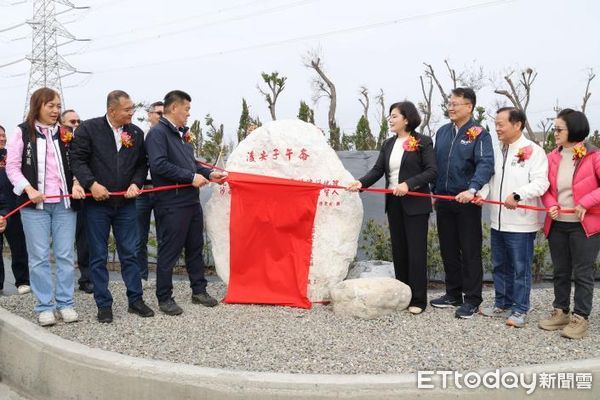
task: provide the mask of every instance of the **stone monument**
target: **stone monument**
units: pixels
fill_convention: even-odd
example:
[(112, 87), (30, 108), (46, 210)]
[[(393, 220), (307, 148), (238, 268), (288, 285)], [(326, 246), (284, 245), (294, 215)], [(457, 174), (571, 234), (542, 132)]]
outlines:
[[(227, 161), (226, 170), (236, 172), (242, 172), (330, 185), (345, 186), (355, 179), (343, 166), (336, 153), (329, 145), (322, 131), (315, 126), (299, 120), (278, 120), (266, 124), (256, 129), (233, 150)], [(363, 217), (362, 203), (358, 194), (348, 192), (342, 189), (326, 188), (320, 191), (314, 225), (312, 251), (309, 279), (308, 298), (314, 302), (330, 300), (330, 289), (346, 277), (349, 265), (356, 255), (358, 239)], [(230, 248), (229, 244), (230, 208), (231, 196), (227, 184), (221, 185), (212, 184), (212, 196), (204, 208), (207, 232), (210, 238), (217, 274), (227, 285), (229, 278)]]

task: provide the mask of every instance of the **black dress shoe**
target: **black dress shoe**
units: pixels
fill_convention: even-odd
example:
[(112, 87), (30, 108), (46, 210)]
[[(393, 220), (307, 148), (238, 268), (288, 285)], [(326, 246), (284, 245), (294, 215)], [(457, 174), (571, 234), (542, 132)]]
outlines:
[(145, 302), (141, 299), (134, 303), (129, 305), (128, 312), (136, 314), (142, 317), (153, 317), (155, 314), (153, 310), (145, 304)]
[(183, 313), (183, 309), (176, 303), (174, 299), (170, 299), (164, 302), (160, 303), (159, 302), (159, 307), (162, 312), (168, 315), (174, 316), (175, 315), (179, 315)]
[(218, 305), (218, 301), (205, 292), (197, 294), (192, 294), (192, 302), (195, 304), (201, 304), (207, 307), (213, 307), (217, 305)]
[(84, 291), (84, 292), (89, 294), (93, 293), (93, 284), (90, 282), (84, 282), (79, 284), (79, 290)]
[(98, 322), (103, 323), (112, 323), (113, 319), (112, 307), (101, 307), (99, 308), (98, 309), (98, 314), (97, 316)]

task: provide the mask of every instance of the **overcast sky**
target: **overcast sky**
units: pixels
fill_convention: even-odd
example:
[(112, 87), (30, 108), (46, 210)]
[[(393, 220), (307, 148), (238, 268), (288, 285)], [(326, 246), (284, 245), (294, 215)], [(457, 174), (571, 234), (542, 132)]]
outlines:
[[(446, 86), (451, 85), (443, 62), (446, 58), (458, 72), (482, 67), (487, 77), (501, 77), (503, 72), (533, 67), (539, 74), (534, 84), (528, 115), (534, 129), (540, 120), (554, 116), (553, 106), (580, 108), (589, 67), (600, 73), (600, 43), (598, 29), (600, 2), (592, 0), (443, 1), (439, 0), (402, 1), (232, 0), (181, 0), (168, 2), (163, 0), (72, 0), (78, 6), (92, 6), (89, 11), (74, 11), (58, 17), (76, 37), (93, 39), (88, 43), (74, 43), (60, 47), (61, 54), (75, 67), (92, 75), (76, 75), (63, 78), (64, 106), (77, 109), (83, 119), (104, 115), (106, 94), (112, 89), (124, 89), (137, 101), (152, 102), (161, 99), (168, 90), (183, 89), (192, 95), (192, 119), (202, 119), (209, 112), (218, 123), (224, 123), (227, 137), (235, 137), (243, 96), (249, 102), (252, 115), (258, 115), (263, 122), (271, 120), (266, 103), (256, 88), (262, 72), (278, 71), (289, 79), (277, 105), (278, 119), (296, 118), (300, 100), (311, 101), (311, 71), (303, 67), (302, 56), (309, 50), (320, 47), (327, 73), (337, 86), (338, 96), (337, 119), (343, 131), (352, 133), (362, 112), (358, 97), (359, 86), (365, 85), (373, 96), (382, 88), (385, 93), (386, 104), (405, 99), (417, 102), (422, 99), (419, 77), (423, 72), (423, 62), (431, 63)], [(2, 99), (0, 122), (10, 132), (22, 119), (30, 64), (25, 61), (0, 69), (0, 91)], [(0, 65), (22, 58), (31, 51), (30, 28), (26, 25), (0, 33)], [(33, 1), (12, 5), (23, 0), (0, 0), (0, 31), (31, 18)], [(586, 111), (593, 129), (600, 129), (600, 80), (599, 76), (591, 85), (592, 96)], [(478, 103), (492, 111), (501, 96), (493, 95), (494, 84), (488, 78), (478, 94)], [(326, 128), (328, 101), (322, 99), (316, 106), (317, 125)], [(379, 110), (373, 105), (370, 112), (371, 125), (375, 131)], [(434, 92), (436, 105), (440, 102), (439, 94)]]

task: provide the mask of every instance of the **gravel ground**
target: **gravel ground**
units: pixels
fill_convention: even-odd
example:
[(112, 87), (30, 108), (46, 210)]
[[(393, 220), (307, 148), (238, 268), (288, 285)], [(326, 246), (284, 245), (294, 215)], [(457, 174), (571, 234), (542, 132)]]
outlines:
[[(175, 297), (184, 310), (183, 315), (171, 317), (158, 312), (153, 287), (146, 289), (146, 301), (158, 314), (153, 318), (141, 318), (128, 313), (122, 283), (110, 282), (115, 302), (113, 309), (116, 319), (112, 324), (100, 324), (95, 320), (96, 309), (92, 296), (77, 292), (76, 302), (81, 321), (71, 324), (60, 323), (47, 329), (56, 335), (94, 347), (133, 356), (185, 363), (208, 367), (272, 372), (344, 374), (383, 374), (410, 373), (419, 370), (467, 370), (537, 364), (600, 357), (600, 316), (596, 310), (591, 314), (589, 336), (582, 340), (562, 339), (557, 332), (546, 332), (537, 328), (537, 321), (549, 311), (553, 297), (552, 289), (538, 287), (532, 291), (532, 307), (527, 328), (519, 329), (507, 327), (502, 320), (477, 316), (471, 320), (455, 320), (452, 310), (440, 310), (429, 307), (422, 315), (413, 316), (404, 311), (372, 321), (343, 318), (334, 315), (331, 306), (315, 305), (311, 311), (285, 307), (222, 304), (212, 309), (190, 303), (190, 287), (184, 282), (175, 283)], [(32, 295), (0, 297), (0, 306), (35, 322), (33, 310), (35, 300)], [(223, 283), (209, 283), (208, 292), (220, 299), (224, 297), (225, 289)], [(485, 290), (484, 305), (493, 301), (493, 290)], [(600, 304), (600, 291), (596, 290), (593, 303)], [(430, 299), (439, 295), (440, 291), (430, 291)]]

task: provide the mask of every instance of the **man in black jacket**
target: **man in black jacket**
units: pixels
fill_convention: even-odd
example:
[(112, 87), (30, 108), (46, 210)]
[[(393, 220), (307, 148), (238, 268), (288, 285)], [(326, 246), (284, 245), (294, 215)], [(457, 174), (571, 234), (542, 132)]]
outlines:
[(157, 287), (156, 291), (160, 310), (169, 315), (177, 315), (183, 312), (172, 297), (172, 270), (184, 247), (186, 266), (192, 291), (192, 302), (212, 307), (218, 304), (206, 291), (207, 282), (204, 276), (204, 264), (202, 256), (203, 242), (203, 216), (199, 198), (199, 187), (209, 184), (209, 179), (216, 180), (223, 179), (226, 175), (197, 165), (193, 152), (191, 131), (185, 127), (189, 114), (191, 98), (187, 93), (176, 90), (168, 93), (164, 100), (164, 116), (149, 132), (146, 138), (145, 147), (148, 155), (153, 184), (159, 186), (178, 184), (192, 184), (192, 187), (160, 192), (156, 196), (156, 213), (160, 227), (158, 244), (157, 277)]
[[(82, 200), (82, 204), (77, 211), (76, 232), (76, 241), (75, 245), (77, 254), (77, 261), (80, 274), (80, 278), (78, 279), (79, 289), (80, 290), (90, 294), (93, 293), (93, 285), (90, 278), (89, 261), (89, 253), (85, 228), (85, 220)], [(80, 117), (74, 109), (67, 109), (61, 113), (61, 126), (68, 131), (73, 134), (75, 130), (81, 123)]]
[[(71, 149), (71, 167), (76, 178), (84, 188), (92, 193), (93, 198), (88, 198), (84, 208), (90, 257), (91, 280), (94, 286), (94, 296), (98, 309), (98, 322), (112, 323), (112, 297), (108, 288), (109, 276), (107, 266), (109, 233), (112, 226), (121, 265), (121, 273), (126, 286), (129, 306), (128, 311), (149, 318), (155, 314), (144, 302), (139, 268), (136, 255), (137, 231), (135, 199), (139, 194), (147, 172), (146, 158), (143, 145), (143, 131), (131, 122), (134, 111), (134, 105), (128, 94), (118, 89), (109, 93), (107, 99), (107, 112), (105, 116), (87, 120), (78, 128)], [(110, 196), (114, 192), (125, 192), (125, 196)]]

